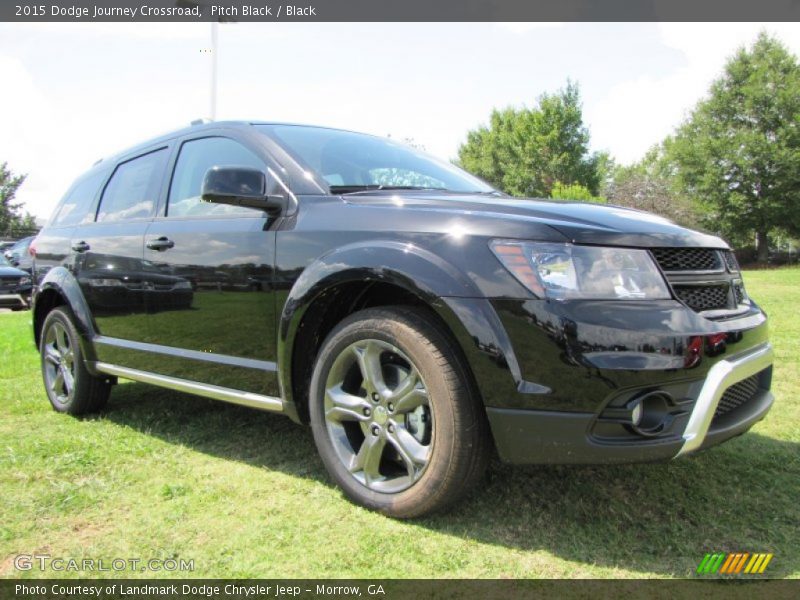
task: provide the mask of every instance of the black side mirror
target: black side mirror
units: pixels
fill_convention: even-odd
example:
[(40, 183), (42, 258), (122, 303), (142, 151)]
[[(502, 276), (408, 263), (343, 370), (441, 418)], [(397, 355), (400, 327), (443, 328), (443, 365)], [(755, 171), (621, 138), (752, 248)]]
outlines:
[(204, 178), (201, 193), (202, 200), (206, 202), (246, 207), (273, 213), (283, 211), (286, 201), (283, 196), (266, 194), (266, 177), (264, 173), (257, 169), (246, 167), (219, 167), (215, 166), (208, 170)]

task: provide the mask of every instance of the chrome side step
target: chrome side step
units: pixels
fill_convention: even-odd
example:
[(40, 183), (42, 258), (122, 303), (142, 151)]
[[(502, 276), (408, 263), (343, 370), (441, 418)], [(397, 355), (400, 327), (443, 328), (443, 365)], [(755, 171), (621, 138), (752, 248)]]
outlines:
[(178, 391), (245, 406), (273, 412), (283, 412), (283, 401), (279, 398), (251, 393), (213, 385), (201, 383), (119, 366), (97, 361), (94, 365), (97, 371), (122, 378), (158, 386)]

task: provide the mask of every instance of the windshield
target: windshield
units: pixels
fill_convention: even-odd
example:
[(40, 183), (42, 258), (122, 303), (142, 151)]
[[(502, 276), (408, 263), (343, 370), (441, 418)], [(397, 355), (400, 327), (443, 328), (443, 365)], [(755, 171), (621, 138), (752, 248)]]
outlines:
[(430, 156), (407, 145), (389, 139), (345, 131), (316, 127), (292, 125), (258, 125), (298, 161), (318, 174), (329, 186), (331, 193), (341, 194), (380, 189), (433, 189), (457, 192), (493, 193), (494, 189), (477, 178), (450, 164)]
[(18, 258), (26, 254), (31, 242), (34, 237), (28, 237), (18, 241), (12, 246), (4, 251), (11, 255)]

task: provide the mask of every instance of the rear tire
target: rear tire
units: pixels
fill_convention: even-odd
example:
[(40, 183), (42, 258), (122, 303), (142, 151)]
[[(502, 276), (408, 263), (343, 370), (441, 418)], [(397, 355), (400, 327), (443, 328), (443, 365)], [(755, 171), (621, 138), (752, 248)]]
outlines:
[(397, 518), (412, 518), (442, 510), (462, 498), (480, 479), (486, 468), (490, 447), (485, 413), (466, 366), (446, 332), (424, 311), (406, 306), (363, 310), (347, 317), (329, 335), (322, 345), (315, 366), (310, 387), (310, 416), (315, 442), (327, 471), (350, 499), (366, 507)]
[(107, 380), (92, 375), (86, 368), (79, 343), (80, 336), (74, 324), (74, 316), (68, 307), (61, 306), (52, 310), (45, 319), (42, 329), (40, 343), (41, 366), (45, 389), (51, 404), (56, 411), (76, 416), (97, 411), (104, 407), (109, 397), (111, 385)]

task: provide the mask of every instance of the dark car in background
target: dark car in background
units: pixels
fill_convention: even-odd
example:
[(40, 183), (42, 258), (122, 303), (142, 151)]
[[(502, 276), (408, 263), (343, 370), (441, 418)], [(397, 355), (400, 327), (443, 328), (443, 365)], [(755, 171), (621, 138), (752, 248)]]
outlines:
[(30, 253), (30, 248), (35, 236), (30, 236), (19, 240), (10, 247), (4, 250), (5, 257), (11, 265), (25, 271), (30, 274), (32, 270), (33, 259)]
[(191, 307), (193, 295), (192, 285), (187, 279), (175, 276), (158, 268), (149, 261), (110, 255), (87, 254), (77, 258), (80, 262), (75, 271), (81, 274), (78, 281), (86, 296), (87, 303), (93, 306), (96, 315), (106, 315), (151, 312), (159, 310), (187, 309)]
[(738, 264), (726, 242), (640, 211), (594, 204), (510, 198), (463, 171), (394, 141), (335, 129), (267, 123), (215, 123), (191, 127), (148, 142), (95, 165), (71, 187), (35, 243), (34, 329), (47, 395), (55, 410), (76, 415), (102, 408), (119, 377), (287, 415), (298, 423), (310, 423), (325, 468), (350, 499), (396, 517), (414, 517), (449, 506), (478, 483), (493, 450), (510, 463), (611, 463), (666, 460), (707, 448), (747, 431), (771, 409), (772, 353), (765, 314), (747, 293)]
[(30, 274), (11, 265), (4, 256), (0, 256), (0, 308), (7, 308), (13, 310), (22, 310), (29, 307), (32, 288), (32, 283)]

